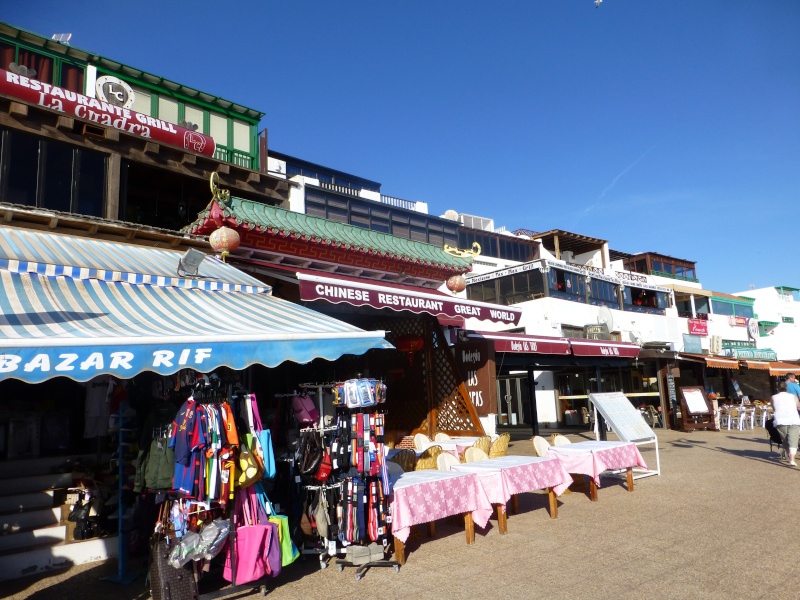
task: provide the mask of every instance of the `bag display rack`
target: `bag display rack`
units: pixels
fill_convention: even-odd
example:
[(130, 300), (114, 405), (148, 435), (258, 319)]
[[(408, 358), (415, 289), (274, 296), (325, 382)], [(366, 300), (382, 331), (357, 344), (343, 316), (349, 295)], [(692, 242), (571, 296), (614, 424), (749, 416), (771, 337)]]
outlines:
[[(298, 474), (297, 479), (306, 494), (315, 494), (317, 504), (314, 513), (324, 519), (331, 513), (327, 498), (330, 492), (339, 492), (334, 522), (324, 523), (324, 536), (317, 522), (317, 535), (322, 539), (311, 548), (302, 547), (300, 553), (317, 555), (321, 569), (327, 568), (332, 559), (340, 573), (347, 567), (356, 567), (355, 580), (359, 581), (370, 567), (392, 568), (399, 573), (400, 563), (385, 556), (391, 547), (390, 518), (388, 510), (389, 483), (383, 441), (385, 411), (380, 408), (377, 396), (385, 399), (385, 386), (380, 382), (361, 378), (347, 382), (303, 384), (298, 387), (305, 389), (315, 388), (319, 409), (319, 423), (314, 427), (300, 429), (301, 436), (318, 436), (325, 455), (329, 455), (332, 462), (329, 473), (325, 472), (323, 481), (309, 483), (310, 473)], [(334, 396), (336, 425), (325, 427), (326, 420), (324, 394), (328, 389)], [(309, 438), (301, 437), (296, 457), (298, 472), (302, 471), (302, 462), (309, 463), (303, 452), (308, 452)]]

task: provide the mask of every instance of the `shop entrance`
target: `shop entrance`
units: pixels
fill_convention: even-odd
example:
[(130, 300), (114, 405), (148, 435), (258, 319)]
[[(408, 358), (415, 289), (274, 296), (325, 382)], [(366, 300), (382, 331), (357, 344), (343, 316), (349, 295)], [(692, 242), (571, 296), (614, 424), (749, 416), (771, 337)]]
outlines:
[(531, 422), (530, 414), (529, 389), (527, 377), (512, 377), (497, 379), (498, 417), (498, 426), (513, 426), (527, 424)]

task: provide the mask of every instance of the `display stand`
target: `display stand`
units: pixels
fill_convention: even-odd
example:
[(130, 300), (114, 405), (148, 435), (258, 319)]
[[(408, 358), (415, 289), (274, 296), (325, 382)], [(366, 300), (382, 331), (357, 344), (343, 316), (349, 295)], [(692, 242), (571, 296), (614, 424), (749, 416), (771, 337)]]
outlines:
[[(319, 417), (319, 421), (314, 429), (322, 436), (322, 442), (324, 448), (325, 444), (325, 433), (335, 431), (335, 427), (325, 427), (324, 389), (333, 387), (336, 383), (303, 383), (299, 387), (306, 390), (315, 389), (311, 393), (317, 395)], [(316, 547), (306, 548), (304, 544), (300, 551), (302, 556), (313, 555), (318, 557), (320, 569), (326, 569), (330, 559), (335, 558), (338, 552), (340, 551), (336, 544), (327, 543)], [(316, 487), (304, 485), (303, 488), (307, 490)], [(301, 433), (308, 430), (306, 429), (301, 429)]]
[(124, 441), (125, 433), (135, 433), (137, 429), (124, 427), (127, 421), (123, 415), (124, 403), (120, 403), (119, 413), (118, 448), (118, 481), (117, 500), (118, 526), (117, 530), (118, 540), (118, 565), (117, 574), (101, 578), (101, 580), (128, 585), (138, 577), (138, 572), (127, 572), (128, 547), (125, 537), (124, 514), (122, 503), (124, 470), (124, 457), (126, 448), (133, 443)]
[(715, 413), (706, 396), (705, 391), (702, 387), (680, 387), (682, 419), (681, 430), (687, 432), (698, 430), (719, 430), (715, 423)]
[[(381, 553), (374, 552), (370, 555), (368, 550), (365, 558), (366, 562), (353, 561), (353, 557), (348, 556), (348, 548), (366, 548), (361, 542), (343, 543), (336, 540), (322, 538), (314, 548), (301, 548), (301, 554), (314, 554), (318, 556), (321, 569), (327, 568), (329, 562), (333, 558), (339, 572), (343, 571), (345, 567), (356, 567), (355, 579), (359, 581), (370, 567), (390, 567), (399, 572), (400, 565), (397, 561), (386, 559), (385, 552), (387, 545), (383, 544)], [(324, 447), (330, 446), (325, 437), (328, 433), (335, 435), (340, 426), (325, 427), (326, 420), (324, 396), (324, 391), (342, 385), (337, 383), (305, 383), (298, 386), (307, 390), (313, 389), (317, 395), (319, 411), (319, 422), (316, 427), (300, 430), (305, 433), (310, 430), (323, 437), (322, 442)], [(337, 416), (357, 414), (361, 415), (367, 413), (380, 412), (376, 404), (354, 408), (349, 408), (339, 405), (336, 409)], [(314, 485), (303, 485), (306, 491), (318, 489), (323, 491), (332, 486), (324, 483), (318, 486)], [(369, 479), (376, 481), (375, 477), (361, 474), (357, 476), (365, 482)], [(380, 438), (379, 449), (383, 451), (383, 436), (382, 429), (379, 437), (376, 433), (375, 439)], [(362, 443), (358, 438), (350, 436), (350, 444)], [(369, 443), (368, 438), (364, 437), (363, 442), (365, 448)], [(343, 482), (340, 482), (331, 485), (342, 487)], [(356, 446), (352, 446), (354, 453)]]
[(355, 580), (360, 582), (360, 580), (368, 569), (372, 567), (381, 568), (393, 568), (395, 572), (399, 572), (400, 568), (400, 563), (394, 560), (386, 559), (382, 559), (361, 564), (357, 564), (343, 559), (337, 559), (336, 562), (337, 568), (339, 572), (343, 571), (345, 567), (356, 567)]
[[(638, 411), (622, 391), (604, 393), (590, 393), (589, 398), (593, 405), (595, 412), (595, 425), (599, 422), (597, 415), (598, 411), (608, 426), (618, 437), (621, 441), (632, 442), (639, 446), (654, 444), (656, 457), (656, 469), (647, 469), (639, 467), (632, 467), (633, 479), (637, 479), (654, 475), (660, 476), (660, 457), (657, 436)], [(596, 439), (601, 440), (597, 424), (595, 427)]]

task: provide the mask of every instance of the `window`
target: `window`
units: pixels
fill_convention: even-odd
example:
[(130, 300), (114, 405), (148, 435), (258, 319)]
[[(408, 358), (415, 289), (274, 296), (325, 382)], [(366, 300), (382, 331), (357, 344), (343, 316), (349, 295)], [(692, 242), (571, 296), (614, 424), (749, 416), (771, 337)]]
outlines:
[(8, 70), (10, 64), (16, 61), (16, 47), (0, 41), (0, 67), (5, 70)]
[(192, 106), (186, 105), (184, 108), (184, 120), (188, 123), (192, 124), (197, 125), (197, 131), (203, 132), (204, 128), (203, 124), (204, 118), (203, 119), (204, 114), (202, 110)]
[(712, 298), (711, 303), (714, 314), (752, 318), (754, 315), (752, 304), (747, 304), (723, 300), (722, 299)]
[(177, 124), (179, 120), (178, 117), (178, 102), (175, 100), (161, 95), (159, 98), (158, 118), (168, 122)]
[(86, 215), (102, 216), (104, 203), (106, 183), (106, 162), (104, 154), (81, 149), (78, 152), (79, 168), (76, 173), (77, 189), (77, 203), (75, 207), (75, 212)]
[(392, 228), (391, 233), (396, 236), (408, 239), (410, 236), (410, 230), (408, 224), (409, 220), (407, 216), (399, 214), (392, 214)]
[(251, 129), (249, 124), (241, 121), (233, 120), (233, 145), (234, 149), (244, 152), (249, 153), (251, 152)]
[(40, 143), (38, 138), (16, 131), (6, 131), (4, 136), (3, 161), (7, 163), (8, 168), (1, 171), (7, 174), (6, 181), (2, 188), (5, 192), (5, 201), (18, 204), (36, 206), (36, 193), (38, 186), (39, 158)]
[(4, 42), (0, 42), (0, 68), (8, 70), (11, 63), (16, 63), (36, 72), (31, 78), (44, 82), (53, 84), (68, 90), (83, 93), (84, 89), (84, 67), (74, 64), (56, 54), (50, 55), (28, 48), (23, 45), (14, 45)]
[(215, 141), (217, 145), (228, 146), (228, 122), (225, 117), (212, 113), (210, 116), (210, 129), (209, 134)]
[(575, 339), (579, 338), (583, 338), (583, 328), (564, 325), (562, 325), (562, 337)]
[(38, 53), (24, 48), (20, 47), (16, 61), (18, 65), (24, 66), (29, 69), (33, 69), (36, 73), (32, 78), (44, 82), (53, 83), (53, 70), (54, 62), (53, 58)]
[(481, 246), (481, 255), (489, 257), (525, 262), (532, 260), (534, 248), (534, 244), (530, 241), (502, 235), (485, 233), (478, 230), (460, 229), (452, 232), (457, 235), (457, 247), (464, 249), (469, 249), (475, 241)]
[(551, 297), (563, 298), (576, 301), (585, 302), (586, 292), (585, 277), (582, 275), (557, 269), (551, 269), (548, 275), (548, 286)]
[[(664, 314), (664, 310), (670, 306), (670, 293), (638, 288), (630, 286), (623, 286), (622, 294), (623, 296), (623, 306), (624, 310), (639, 312), (645, 312), (655, 314)], [(690, 306), (688, 300), (682, 305), (687, 307), (685, 311), (690, 312)]]
[(702, 296), (694, 296), (695, 305), (695, 309), (696, 313), (708, 314), (710, 313), (709, 304), (709, 298)]
[(134, 93), (134, 101), (132, 106), (132, 110), (139, 113), (149, 116), (152, 116), (152, 95), (146, 90), (142, 88), (131, 86)]
[(617, 286), (613, 283), (592, 278), (590, 282), (589, 292), (591, 304), (596, 305), (612, 306), (618, 309), (619, 301), (617, 295)]
[(733, 315), (733, 305), (730, 303), (713, 299), (712, 298), (711, 302), (714, 314), (725, 315)]
[(493, 303), (497, 301), (496, 280), (491, 280), (467, 286), (466, 291), (468, 299), (476, 301), (491, 302)]
[(0, 129), (0, 141), (2, 148), (0, 155), (0, 201), (95, 216), (104, 216), (106, 170), (106, 156), (99, 152), (74, 147), (67, 144), (33, 136), (22, 132)]
[(80, 93), (84, 93), (84, 69), (81, 67), (62, 62), (61, 69), (60, 87), (72, 91)]
[(46, 149), (43, 155), (43, 160), (40, 166), (43, 176), (41, 181), (40, 202), (41, 207), (64, 212), (69, 212), (71, 207), (73, 163), (73, 148), (65, 144), (48, 141), (43, 143)]

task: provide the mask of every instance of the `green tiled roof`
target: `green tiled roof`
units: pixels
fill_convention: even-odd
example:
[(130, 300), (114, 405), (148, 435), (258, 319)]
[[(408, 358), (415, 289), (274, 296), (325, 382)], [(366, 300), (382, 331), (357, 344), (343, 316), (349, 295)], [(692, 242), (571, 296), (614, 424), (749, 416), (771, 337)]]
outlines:
[[(357, 251), (374, 253), (396, 259), (449, 270), (460, 273), (471, 271), (472, 257), (455, 257), (440, 247), (358, 227), (244, 199), (233, 197), (228, 201), (220, 204), (225, 219), (231, 220), (238, 226), (275, 235), (283, 235)], [(191, 233), (201, 233), (203, 224), (211, 217), (212, 202), (204, 211), (198, 214), (198, 219), (183, 229)]]

